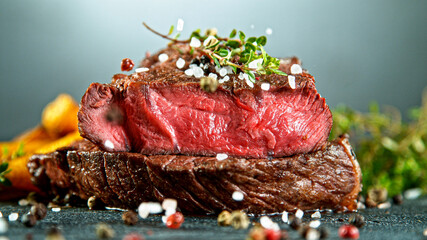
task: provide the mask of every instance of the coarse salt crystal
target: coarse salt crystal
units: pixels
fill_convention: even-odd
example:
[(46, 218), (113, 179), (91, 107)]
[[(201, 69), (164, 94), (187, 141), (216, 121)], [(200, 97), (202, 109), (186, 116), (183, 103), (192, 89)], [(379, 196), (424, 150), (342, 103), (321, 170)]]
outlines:
[(271, 35), (273, 32), (274, 31), (270, 28), (267, 28), (265, 31), (267, 35)]
[(377, 206), (377, 208), (382, 209), (386, 209), (391, 207), (391, 203), (389, 202), (385, 202), (380, 204)]
[(163, 62), (167, 61), (169, 57), (168, 56), (167, 54), (163, 53), (158, 56), (159, 61), (163, 63)]
[(110, 140), (106, 140), (104, 144), (105, 147), (110, 149), (114, 149), (114, 145)]
[(144, 219), (148, 217), (149, 213), (150, 213), (148, 203), (146, 202), (144, 202), (140, 204), (138, 208), (138, 215), (142, 218)]
[(227, 74), (233, 74), (234, 72), (232, 67), (231, 66), (227, 66), (225, 67), (227, 70)]
[(268, 83), (262, 83), (261, 85), (261, 89), (267, 91), (270, 89), (270, 84)]
[(223, 79), (224, 83), (225, 82), (229, 81), (230, 77), (229, 76), (225, 76)]
[(317, 211), (311, 215), (311, 218), (321, 218), (321, 213), (318, 211)]
[(3, 234), (7, 232), (8, 230), (8, 225), (7, 221), (3, 218), (1, 216), (0, 221), (0, 234)]
[(288, 212), (286, 211), (285, 210), (282, 214), (282, 220), (284, 223), (288, 223), (289, 219), (288, 216)]
[(271, 229), (278, 230), (280, 229), (279, 225), (271, 220), (268, 216), (263, 216), (260, 218), (260, 222), (261, 226), (267, 229)]
[(169, 198), (166, 198), (162, 203), (162, 208), (165, 210), (172, 209), (176, 209), (177, 207), (177, 200)]
[(188, 76), (192, 76), (194, 72), (193, 73), (193, 69), (187, 69), (187, 71), (186, 69), (184, 73)]
[(177, 68), (182, 69), (183, 68), (185, 64), (185, 60), (181, 58), (179, 58), (176, 62), (176, 64)]
[(232, 199), (236, 201), (242, 201), (244, 198), (244, 194), (242, 192), (238, 191), (234, 191), (232, 195)]
[(12, 213), (8, 216), (8, 220), (11, 222), (15, 221), (19, 218), (19, 214), (17, 213)]
[(168, 209), (166, 209), (165, 214), (165, 216), (169, 216), (175, 213), (176, 213), (176, 209), (170, 208)]
[(208, 77), (210, 77), (214, 79), (217, 79), (218, 78), (217, 74), (213, 73), (209, 73)]
[(244, 76), (242, 72), (240, 72), (238, 76), (238, 79), (243, 80), (244, 78)]
[(138, 73), (149, 71), (149, 68), (148, 68), (142, 67), (144, 68), (137, 68), (136, 67), (135, 72)]
[(220, 161), (224, 160), (228, 158), (228, 155), (227, 154), (219, 153), (216, 155), (216, 159), (219, 161)]
[(258, 67), (258, 63), (261, 64), (262, 64), (263, 60), (262, 57), (261, 59), (257, 59), (250, 62), (248, 66), (249, 68), (253, 69), (257, 69)]
[(243, 74), (244, 77), (247, 85), (252, 88), (254, 87), (254, 83), (250, 80), (248, 74), (244, 73), (246, 74)]
[(296, 88), (295, 83), (295, 77), (291, 75), (288, 76), (288, 81), (291, 88), (294, 89)]
[(183, 31), (184, 24), (184, 20), (180, 18), (179, 18), (177, 22), (177, 31), (179, 32)]
[(196, 78), (202, 78), (200, 77), (204, 76), (204, 72), (202, 68), (198, 67), (194, 67), (193, 69), (193, 73)]
[(50, 209), (54, 212), (60, 212), (61, 210), (61, 208), (57, 207)]
[(227, 69), (225, 68), (221, 68), (219, 72), (220, 76), (223, 77), (228, 73)]
[(304, 213), (302, 210), (298, 209), (295, 214), (296, 217), (300, 219), (304, 218), (303, 217)]
[(321, 224), (322, 223), (318, 220), (313, 220), (315, 221), (311, 221), (309, 224), (310, 227), (313, 228), (318, 228)]
[(308, 230), (305, 237), (306, 240), (319, 240), (321, 235), (319, 231), (312, 229), (308, 229)]
[(291, 69), (291, 74), (301, 74), (302, 72), (302, 67), (298, 64), (294, 64), (292, 65), (290, 71)]
[(157, 202), (148, 202), (148, 206), (150, 214), (157, 214), (162, 212), (163, 210), (161, 204)]
[(198, 39), (194, 37), (192, 37), (190, 41), (190, 46), (196, 48), (200, 47), (201, 45), (201, 41)]
[(220, 84), (224, 83), (224, 79), (219, 79), (218, 82)]

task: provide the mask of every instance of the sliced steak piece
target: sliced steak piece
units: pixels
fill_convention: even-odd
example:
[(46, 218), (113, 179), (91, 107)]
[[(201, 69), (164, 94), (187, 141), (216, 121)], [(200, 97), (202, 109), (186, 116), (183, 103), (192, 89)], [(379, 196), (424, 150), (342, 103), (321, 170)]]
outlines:
[[(238, 74), (228, 74), (230, 80), (219, 85), (218, 89), (212, 93), (203, 91), (200, 87), (200, 79), (184, 74), (193, 56), (186, 54), (182, 55), (173, 47), (159, 52), (169, 54), (167, 62), (159, 63), (156, 54), (143, 62), (143, 67), (148, 67), (148, 71), (129, 75), (119, 74), (114, 77), (111, 84), (94, 83), (90, 85), (83, 97), (78, 115), (80, 134), (106, 151), (115, 152), (133, 152), (151, 155), (166, 154), (180, 154), (196, 156), (213, 156), (217, 153), (225, 153), (231, 156), (251, 158), (281, 157), (318, 150), (326, 145), (332, 124), (332, 115), (324, 99), (316, 91), (314, 78), (306, 73), (295, 75), (295, 86), (289, 83), (289, 77), (274, 74), (268, 75), (260, 75), (252, 89), (244, 79), (240, 79)], [(176, 60), (181, 57), (188, 63), (181, 69), (176, 68)], [(298, 60), (292, 58), (280, 67), (283, 71), (289, 70), (289, 65)], [(267, 91), (261, 89), (261, 83), (271, 84)], [(181, 46), (185, 52), (185, 46)]]
[[(53, 153), (42, 155), (33, 155), (28, 164), (34, 183), (45, 191), (55, 195), (68, 193), (77, 195), (84, 199), (94, 196), (101, 199), (107, 206), (131, 209), (135, 209), (142, 201), (161, 201), (165, 198), (174, 198), (183, 212), (192, 213), (217, 213), (224, 209), (230, 210), (241, 209), (249, 213), (259, 214), (285, 211), (317, 209), (356, 210), (356, 198), (361, 189), (361, 172), (357, 161), (346, 137), (342, 137), (332, 142), (328, 142), (324, 148), (315, 152), (295, 155), (290, 157), (266, 159), (249, 159), (230, 157), (221, 161), (213, 157), (196, 157), (180, 155), (159, 155), (151, 156), (135, 153), (117, 152), (113, 153), (100, 150), (86, 139), (67, 148), (60, 149)], [(233, 201), (232, 193), (239, 190), (244, 196), (243, 201)]]

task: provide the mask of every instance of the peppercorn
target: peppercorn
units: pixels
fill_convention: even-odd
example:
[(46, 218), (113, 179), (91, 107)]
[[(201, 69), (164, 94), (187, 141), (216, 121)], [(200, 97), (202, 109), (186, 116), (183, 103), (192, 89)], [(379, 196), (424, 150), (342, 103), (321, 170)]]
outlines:
[(320, 227), (319, 231), (320, 233), (320, 239), (324, 239), (328, 238), (329, 234), (329, 231), (324, 227)]
[(384, 202), (387, 200), (387, 196), (388, 194), (386, 189), (384, 188), (373, 188), (368, 190), (367, 199), (371, 199), (373, 201), (377, 204)]
[(98, 238), (102, 239), (106, 239), (113, 238), (115, 235), (115, 233), (113, 229), (108, 225), (104, 223), (101, 223), (96, 226), (96, 234)]
[(90, 210), (97, 210), (104, 209), (104, 205), (102, 201), (94, 196), (93, 196), (88, 199), (87, 204)]
[(133, 69), (134, 65), (133, 61), (132, 60), (128, 58), (124, 58), (121, 63), (121, 70), (124, 71), (131, 71)]
[(371, 199), (369, 198), (367, 198), (365, 202), (366, 207), (371, 208), (373, 208), (377, 206), (377, 203)]
[(356, 226), (358, 228), (360, 228), (364, 226), (365, 224), (365, 219), (362, 215), (358, 214), (354, 214), (350, 216), (349, 221), (350, 224)]
[(126, 225), (135, 225), (138, 221), (138, 216), (136, 212), (131, 210), (129, 211), (128, 211), (122, 214), (122, 219)]
[(218, 80), (211, 77), (202, 77), (200, 80), (200, 86), (204, 91), (209, 92), (215, 92), (218, 86)]
[(177, 212), (173, 214), (172, 213), (169, 217), (168, 215), (166, 222), (166, 226), (169, 228), (176, 229), (180, 228), (180, 227), (184, 221), (184, 217), (182, 213), (181, 212)]
[(200, 64), (200, 59), (199, 58), (195, 58), (191, 60), (193, 61), (190, 62), (190, 66), (192, 64), (199, 66)]
[(265, 234), (266, 240), (280, 240), (281, 236), (281, 231), (278, 229), (266, 229), (264, 230)]
[(123, 239), (121, 240), (144, 240), (145, 238), (137, 233), (131, 233), (126, 235), (125, 235)]
[(254, 226), (249, 232), (247, 240), (265, 240), (266, 238), (265, 233), (265, 229), (263, 227), (259, 226)]
[(344, 225), (339, 228), (338, 233), (339, 237), (342, 238), (358, 239), (359, 237), (359, 232), (358, 228), (352, 225)]
[(217, 222), (219, 226), (230, 226), (231, 224), (231, 213), (225, 210), (223, 211), (218, 215)]
[(42, 203), (35, 203), (31, 208), (30, 210), (31, 214), (35, 216), (37, 220), (41, 220), (45, 218), (47, 214), (47, 210), (46, 206)]
[(48, 240), (65, 240), (65, 239), (61, 233), (61, 232), (57, 227), (53, 227), (49, 229), (45, 239)]
[(26, 213), (28, 214), (23, 215), (21, 219), (21, 222), (27, 227), (31, 227), (35, 226), (37, 221), (36, 217), (32, 214), (30, 213)]
[(289, 224), (291, 228), (295, 230), (299, 230), (301, 228), (302, 220), (300, 218), (292, 217), (290, 220), (290, 224)]
[(248, 216), (243, 212), (236, 210), (231, 213), (231, 225), (236, 229), (244, 229), (248, 228), (250, 222)]
[(211, 62), (209, 61), (211, 61), (209, 57), (205, 55), (204, 55), (200, 58), (200, 62), (205, 65), (206, 64)]
[(403, 198), (402, 194), (398, 194), (394, 196), (393, 197), (392, 199), (394, 204), (399, 205), (403, 204)]

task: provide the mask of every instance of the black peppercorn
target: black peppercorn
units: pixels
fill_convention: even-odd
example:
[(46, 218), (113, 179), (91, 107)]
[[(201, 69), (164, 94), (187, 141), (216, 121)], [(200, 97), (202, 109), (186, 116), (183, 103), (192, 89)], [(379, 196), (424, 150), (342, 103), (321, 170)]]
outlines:
[(353, 214), (349, 219), (349, 223), (357, 227), (358, 228), (360, 228), (364, 226), (365, 224), (365, 220), (363, 216), (359, 214)]
[(129, 211), (128, 211), (122, 214), (122, 219), (126, 225), (135, 225), (138, 221), (138, 216), (136, 212), (131, 210)]
[(393, 203), (397, 205), (399, 205), (403, 204), (403, 196), (400, 194), (396, 194), (398, 195), (393, 196)]
[(329, 234), (329, 232), (325, 227), (321, 227), (319, 230), (320, 234), (320, 239), (324, 239), (328, 238)]
[(36, 224), (37, 220), (35, 216), (32, 214), (30, 213), (26, 213), (28, 214), (23, 215), (21, 219), (21, 222), (27, 227), (32, 227)]
[(96, 235), (101, 239), (106, 239), (113, 238), (115, 236), (115, 232), (114, 231), (109, 225), (102, 223), (101, 223), (96, 226)]
[(200, 62), (205, 65), (205, 64), (210, 63), (210, 58), (208, 56), (204, 55), (200, 58)]
[(195, 58), (190, 62), (190, 66), (192, 64), (194, 64), (198, 66), (200, 65), (200, 61), (199, 58)]
[(295, 230), (299, 230), (301, 228), (302, 220), (299, 218), (293, 217), (290, 222), (290, 224), (289, 224), (291, 228)]
[(35, 216), (37, 220), (40, 220), (45, 218), (47, 214), (47, 210), (46, 206), (42, 203), (35, 203), (31, 208), (30, 212)]

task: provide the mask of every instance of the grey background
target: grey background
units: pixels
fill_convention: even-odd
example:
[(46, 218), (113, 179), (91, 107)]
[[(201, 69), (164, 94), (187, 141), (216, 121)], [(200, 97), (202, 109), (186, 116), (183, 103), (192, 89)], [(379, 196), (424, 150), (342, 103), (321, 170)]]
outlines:
[[(77, 0), (73, 1), (21, 0), (14, 1), (0, 0), (0, 141), (6, 140), (39, 123), (43, 107), (60, 93), (67, 92), (79, 101), (90, 82), (109, 82), (112, 75), (119, 72), (121, 59), (127, 57), (139, 62), (147, 51), (155, 51), (167, 45), (166, 41), (152, 34), (140, 24), (145, 21), (154, 28), (165, 33), (181, 17), (185, 22), (183, 36), (188, 36), (191, 31), (197, 28), (217, 27), (220, 35), (227, 35), (234, 28), (242, 30), (248, 35), (263, 35), (267, 27), (273, 28), (273, 34), (268, 37), (267, 50), (273, 56), (282, 57), (295, 55), (303, 59), (303, 67), (316, 77), (318, 91), (324, 96), (331, 107), (343, 103), (362, 111), (367, 111), (370, 101), (376, 101), (381, 105), (393, 105), (405, 113), (409, 108), (420, 104), (422, 91), (427, 85), (427, 0), (400, 1), (392, 0), (353, 1), (349, 0), (235, 1), (216, 0), (182, 1), (97, 1)], [(256, 27), (251, 30), (251, 23)]]

